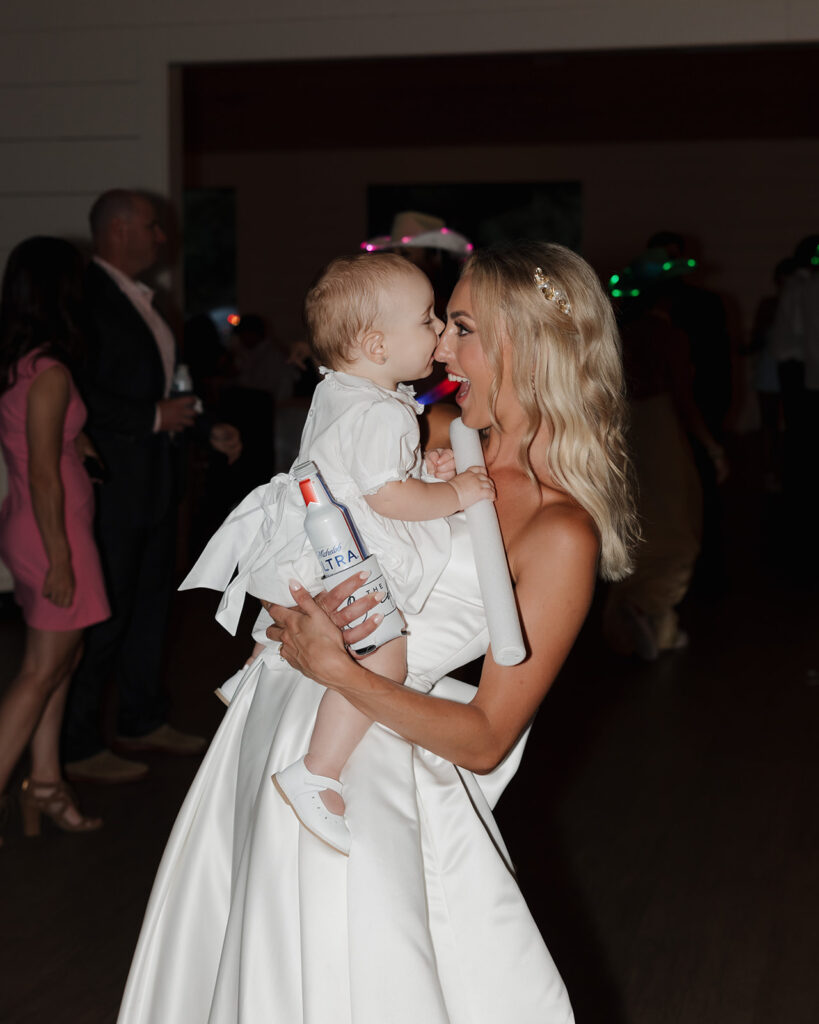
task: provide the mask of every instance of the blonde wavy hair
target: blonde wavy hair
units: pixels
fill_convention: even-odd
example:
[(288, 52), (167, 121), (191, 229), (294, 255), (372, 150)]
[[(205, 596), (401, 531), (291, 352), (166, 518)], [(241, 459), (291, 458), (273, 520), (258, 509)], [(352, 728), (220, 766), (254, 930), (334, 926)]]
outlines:
[[(504, 369), (504, 339), (508, 339), (509, 365), (517, 397), (528, 421), (520, 449), (520, 462), (534, 481), (530, 448), (542, 421), (549, 426), (552, 437), (545, 458), (554, 481), (593, 518), (601, 538), (600, 575), (607, 580), (620, 580), (632, 571), (632, 552), (639, 535), (632, 491), (632, 472), (625, 439), (627, 413), (619, 337), (611, 305), (591, 267), (574, 252), (558, 244), (523, 242), (512, 245), (494, 246), (472, 254), (461, 273), (470, 279), (472, 302), (483, 349), (494, 373), (490, 401), (494, 426), (497, 396)], [(552, 299), (534, 283), (537, 267), (552, 285)]]

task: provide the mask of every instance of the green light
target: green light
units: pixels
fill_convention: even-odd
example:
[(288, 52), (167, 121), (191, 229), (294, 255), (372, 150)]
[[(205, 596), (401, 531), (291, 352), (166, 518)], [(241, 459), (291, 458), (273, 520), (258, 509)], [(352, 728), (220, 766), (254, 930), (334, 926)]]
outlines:
[(662, 267), (663, 271), (667, 271), (671, 269), (672, 267), (672, 263), (671, 261), (667, 261), (662, 264)]
[(696, 267), (696, 260), (692, 259), (688, 259), (686, 262), (688, 267), (692, 268)]
[(617, 298), (621, 297), (623, 293), (620, 289), (613, 289), (611, 293), (613, 297)]
[(638, 289), (632, 289), (629, 294), (633, 297), (638, 297), (640, 294), (640, 290)]
[(613, 274), (610, 278), (610, 284), (614, 285), (618, 283), (621, 277), (617, 274)]
[(814, 266), (819, 266), (819, 256), (816, 256), (812, 257), (810, 263)]

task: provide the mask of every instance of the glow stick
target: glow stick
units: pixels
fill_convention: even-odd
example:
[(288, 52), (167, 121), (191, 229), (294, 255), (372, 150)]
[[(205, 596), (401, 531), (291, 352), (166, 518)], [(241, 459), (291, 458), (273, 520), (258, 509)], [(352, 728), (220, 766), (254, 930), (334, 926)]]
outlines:
[[(525, 649), (504, 548), (494, 503), (488, 500), (483, 500), (466, 509), (466, 519), (475, 555), (478, 579), (485, 610), (493, 658), (497, 664), (508, 666), (520, 663), (525, 657)], [(485, 466), (481, 444), (478, 432), (465, 426), (460, 418), (450, 424), (450, 434), (457, 470), (460, 474), (471, 466)]]

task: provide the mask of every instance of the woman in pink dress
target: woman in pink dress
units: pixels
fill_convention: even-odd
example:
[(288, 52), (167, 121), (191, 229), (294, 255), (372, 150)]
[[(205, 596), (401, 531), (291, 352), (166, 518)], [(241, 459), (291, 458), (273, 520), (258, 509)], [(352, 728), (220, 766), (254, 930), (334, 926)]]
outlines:
[(87, 414), (70, 372), (81, 355), (82, 261), (78, 250), (63, 240), (41, 237), (25, 240), (10, 254), (3, 280), (0, 308), (0, 441), (8, 470), (9, 493), (0, 510), (0, 556), (14, 576), (16, 601), (21, 605), (27, 628), (22, 666), (0, 701), (0, 795), (27, 744), (31, 752), (31, 774), (22, 784), (20, 799), (25, 835), (38, 835), (42, 813), (65, 831), (90, 831), (100, 827), (101, 819), (84, 817), (63, 780), (59, 760), (59, 739), (63, 712), (71, 675), (80, 655), (83, 629), (110, 616), (99, 559), (93, 539), (94, 494), (81, 455), (89, 454), (89, 443), (81, 432)]

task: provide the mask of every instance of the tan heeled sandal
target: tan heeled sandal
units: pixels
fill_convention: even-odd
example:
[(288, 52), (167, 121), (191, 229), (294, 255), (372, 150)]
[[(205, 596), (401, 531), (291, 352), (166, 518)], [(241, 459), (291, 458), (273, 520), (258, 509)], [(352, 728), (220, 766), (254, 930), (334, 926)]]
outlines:
[(77, 810), (76, 798), (68, 785), (64, 781), (52, 782), (40, 782), (27, 777), (23, 782), (19, 796), (23, 825), (23, 834), (27, 837), (39, 837), (41, 830), (41, 816), (46, 814), (59, 829), (68, 832), (88, 832), (98, 830), (102, 825), (102, 819), (82, 816), (75, 822), (70, 820), (69, 813), (72, 809)]

